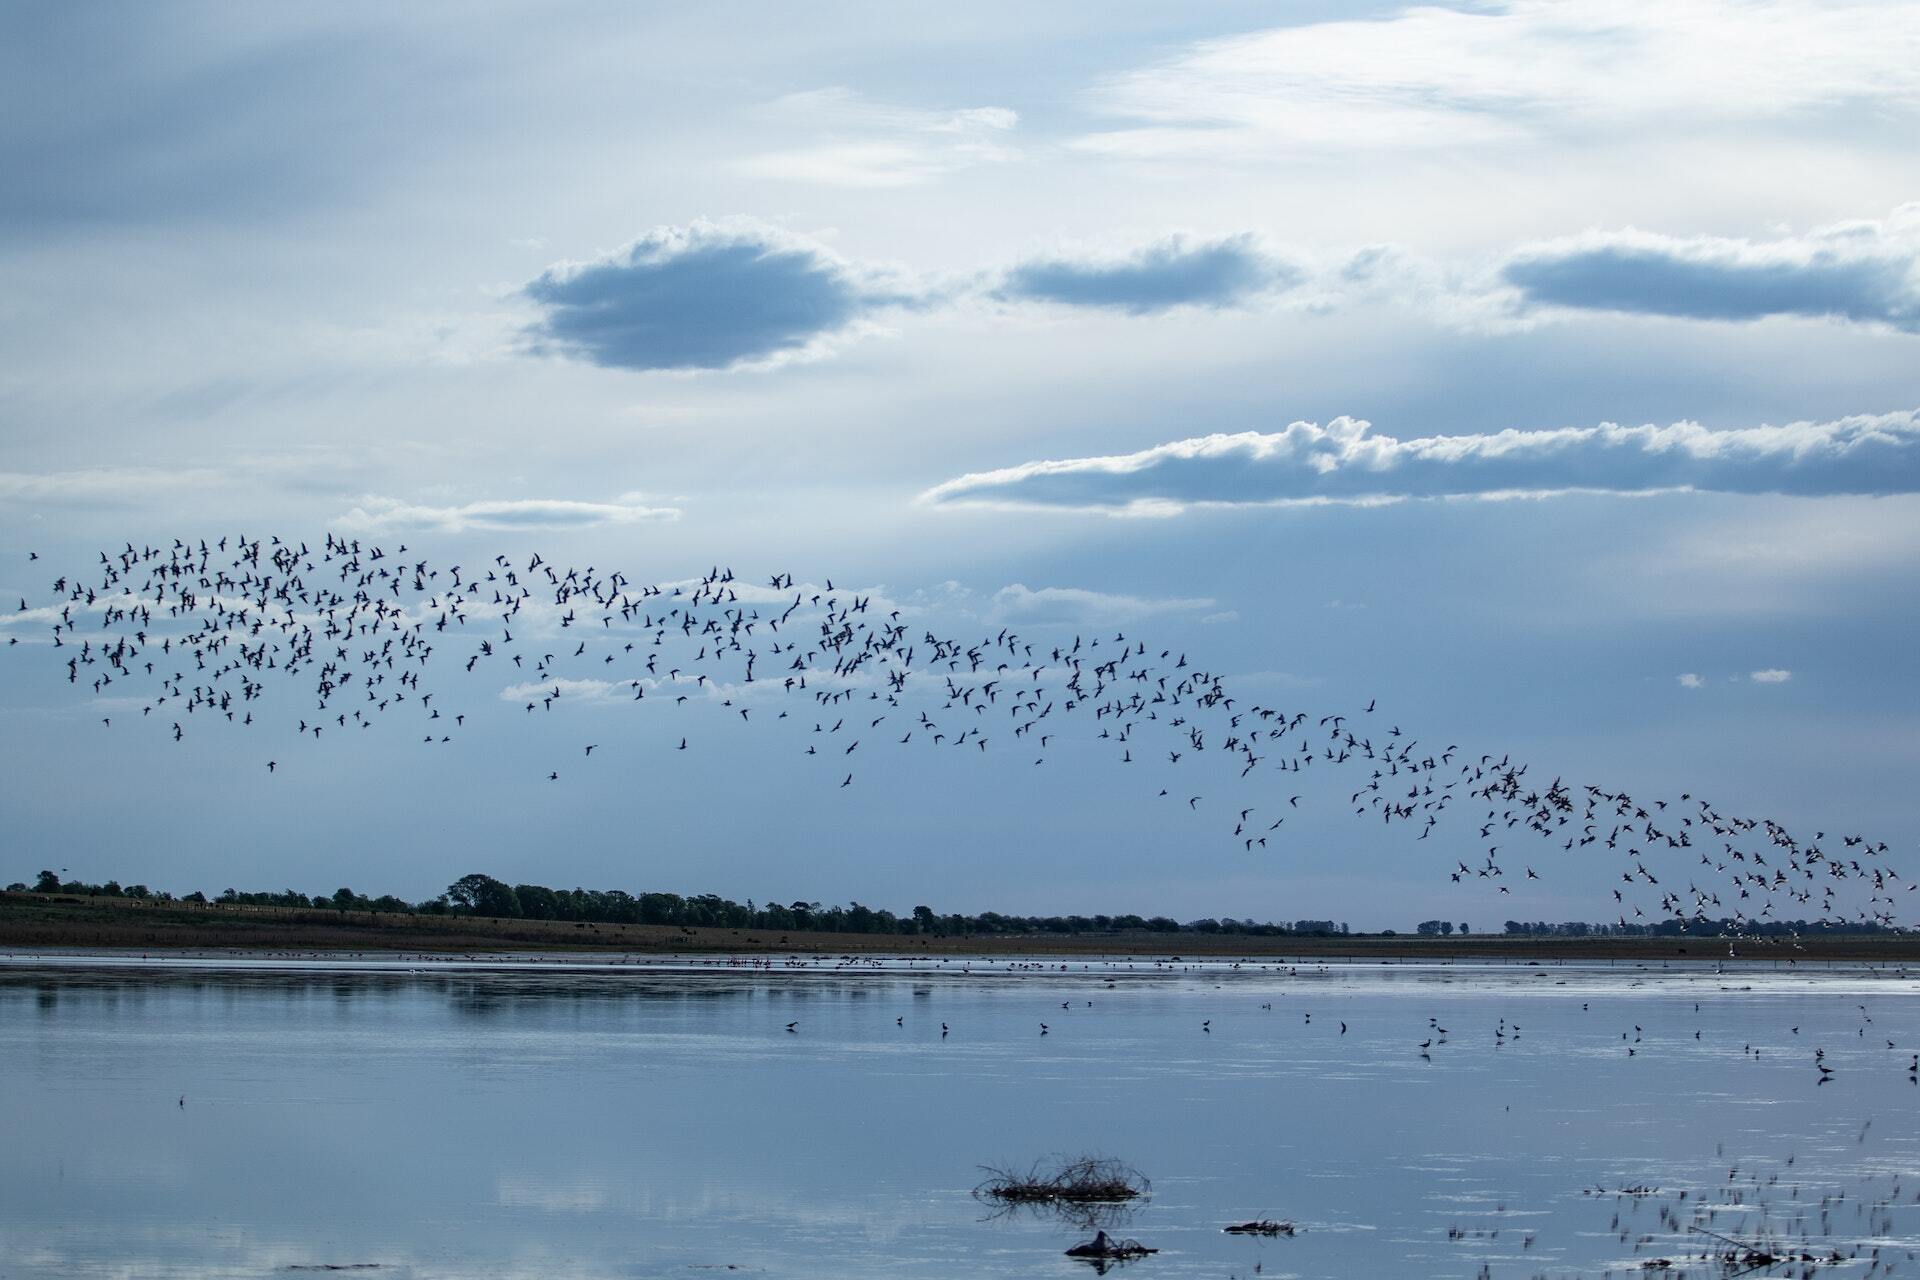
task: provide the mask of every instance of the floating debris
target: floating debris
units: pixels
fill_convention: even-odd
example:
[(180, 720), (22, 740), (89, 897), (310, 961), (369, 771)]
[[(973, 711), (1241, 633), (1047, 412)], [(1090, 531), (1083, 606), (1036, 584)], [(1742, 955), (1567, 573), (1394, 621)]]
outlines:
[(974, 1190), (974, 1195), (1007, 1203), (1081, 1203), (1124, 1202), (1143, 1197), (1150, 1191), (1150, 1182), (1137, 1170), (1114, 1158), (1084, 1156), (1064, 1161), (1049, 1173), (1040, 1161), (1023, 1173), (1005, 1167), (981, 1166), (987, 1176)]
[(1133, 1239), (1117, 1239), (1100, 1230), (1092, 1240), (1071, 1247), (1065, 1251), (1067, 1256), (1101, 1263), (1124, 1261), (1156, 1253), (1157, 1249), (1146, 1246)]
[(1224, 1231), (1229, 1234), (1259, 1235), (1272, 1237), (1279, 1236), (1295, 1236), (1297, 1229), (1292, 1221), (1276, 1221), (1268, 1219), (1260, 1219), (1224, 1227)]

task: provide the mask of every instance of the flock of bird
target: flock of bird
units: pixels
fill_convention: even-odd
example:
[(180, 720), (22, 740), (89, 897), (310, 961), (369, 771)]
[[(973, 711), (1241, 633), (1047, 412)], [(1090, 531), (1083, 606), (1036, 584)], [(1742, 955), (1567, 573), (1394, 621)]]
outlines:
[[(1896, 926), (1904, 882), (1883, 842), (1858, 835), (1798, 837), (1775, 820), (1734, 815), (1688, 793), (1661, 800), (1539, 776), (1511, 757), (1424, 742), (1378, 714), (1374, 700), (1350, 714), (1316, 714), (1238, 698), (1219, 674), (1122, 631), (1044, 641), (1006, 629), (972, 638), (943, 635), (868, 595), (779, 573), (750, 583), (719, 567), (683, 582), (644, 586), (615, 571), (500, 555), (470, 568), (329, 534), (316, 551), (303, 542), (241, 536), (104, 550), (90, 572), (52, 576), (50, 603), (20, 601), (13, 622), (45, 622), (68, 683), (97, 699), (105, 726), (130, 708), (180, 743), (205, 720), (248, 725), (274, 694), (305, 698), (293, 733), (304, 744), (401, 721), (431, 746), (451, 743), (469, 720), (429, 678), (451, 665), (536, 716), (577, 698), (714, 702), (745, 726), (784, 721), (838, 789), (854, 786), (863, 747), (975, 752), (1019, 748), (1042, 765), (1056, 741), (1075, 732), (1109, 750), (1118, 766), (1187, 767), (1207, 781), (1157, 794), (1231, 831), (1231, 847), (1247, 854), (1276, 848), (1314, 778), (1330, 775), (1356, 817), (1443, 847), (1449, 880), (1510, 894), (1510, 882), (1541, 879), (1520, 846), (1617, 857), (1612, 907), (1621, 925), (1678, 918), (1733, 921), (1736, 929), (1791, 918)], [(1230, 800), (1201, 791), (1236, 774), (1244, 785)], [(678, 750), (696, 750), (697, 726), (669, 733)], [(283, 767), (275, 753), (260, 762), (269, 776)]]

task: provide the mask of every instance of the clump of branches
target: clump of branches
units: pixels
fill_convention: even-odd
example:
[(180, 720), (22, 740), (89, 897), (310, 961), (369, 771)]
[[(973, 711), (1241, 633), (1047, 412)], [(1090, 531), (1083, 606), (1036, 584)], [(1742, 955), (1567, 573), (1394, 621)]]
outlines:
[(1268, 1219), (1255, 1220), (1228, 1226), (1222, 1229), (1229, 1234), (1256, 1235), (1274, 1237), (1296, 1235), (1297, 1227), (1293, 1222)]
[(985, 1177), (973, 1190), (976, 1196), (1006, 1204), (1061, 1204), (1074, 1205), (1124, 1203), (1147, 1195), (1151, 1184), (1138, 1170), (1118, 1159), (1087, 1155), (1071, 1158), (1038, 1161), (1024, 1171), (1008, 1166), (981, 1166)]

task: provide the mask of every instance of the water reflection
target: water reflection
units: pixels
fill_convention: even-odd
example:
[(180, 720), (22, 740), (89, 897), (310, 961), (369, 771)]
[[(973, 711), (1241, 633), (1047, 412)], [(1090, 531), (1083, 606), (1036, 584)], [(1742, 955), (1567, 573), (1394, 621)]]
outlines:
[[(1702, 1225), (1733, 1238), (1786, 1226), (1824, 1195), (1840, 1247), (1873, 1241), (1887, 1270), (1914, 1269), (1920, 1141), (1912, 1056), (1920, 1046), (1920, 989), (1894, 969), (1661, 967), (1113, 965), (835, 966), (733, 972), (717, 966), (365, 964), (348, 973), (308, 962), (146, 967), (15, 961), (0, 979), (0, 1275), (271, 1275), (296, 1267), (379, 1265), (379, 1276), (662, 1276), (715, 1267), (803, 1276), (1084, 1276), (1063, 1251), (1098, 1228), (1137, 1237), (1160, 1251), (1129, 1266), (1132, 1276), (1446, 1276), (1620, 1273), (1659, 1258), (1698, 1268)], [(971, 1194), (981, 1167), (1085, 1150), (1118, 1154), (1153, 1177), (1152, 1198), (1096, 1217), (992, 1212)], [(1298, 1224), (1292, 1238), (1228, 1235), (1224, 1227), (1266, 1217)]]

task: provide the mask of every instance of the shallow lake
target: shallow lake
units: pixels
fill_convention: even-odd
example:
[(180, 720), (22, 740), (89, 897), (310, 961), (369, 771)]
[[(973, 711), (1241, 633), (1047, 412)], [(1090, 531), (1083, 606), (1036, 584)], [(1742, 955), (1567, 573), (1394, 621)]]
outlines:
[[(1863, 967), (1166, 964), (1119, 962), (775, 965), (244, 961), (160, 962), (16, 955), (0, 961), (0, 1276), (290, 1276), (351, 1267), (370, 1277), (1089, 1276), (1062, 1252), (1091, 1232), (1043, 1214), (999, 1214), (971, 1193), (983, 1167), (1093, 1151), (1125, 1159), (1152, 1180), (1151, 1193), (1116, 1230), (1160, 1251), (1124, 1266), (1132, 1278), (1622, 1275), (1714, 1246), (1695, 1225), (1747, 1242), (1768, 1230), (1850, 1255), (1820, 1275), (1920, 1274), (1920, 1092), (1908, 1070), (1920, 1042), (1920, 977)], [(1298, 1234), (1270, 1239), (1224, 1234), (1223, 1226), (1257, 1217), (1292, 1221)]]

